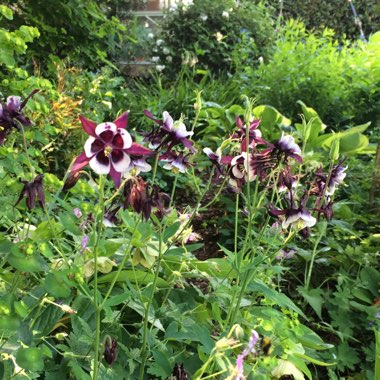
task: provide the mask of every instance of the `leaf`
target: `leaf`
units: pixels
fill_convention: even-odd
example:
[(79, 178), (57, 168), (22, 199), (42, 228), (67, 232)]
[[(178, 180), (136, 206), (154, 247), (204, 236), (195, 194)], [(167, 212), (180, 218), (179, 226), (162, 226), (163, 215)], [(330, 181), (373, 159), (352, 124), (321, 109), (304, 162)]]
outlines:
[(285, 294), (277, 292), (273, 289), (269, 288), (267, 285), (260, 281), (256, 280), (247, 287), (251, 291), (261, 293), (267, 298), (279, 306), (287, 308), (294, 311), (301, 316), (307, 320), (308, 319), (301, 309), (296, 306)]
[(47, 270), (48, 266), (46, 262), (39, 253), (35, 253), (28, 255), (22, 252), (14, 250), (7, 258), (9, 263), (15, 268), (23, 272), (38, 272)]
[(322, 315), (321, 315), (323, 299), (322, 298), (322, 291), (319, 289), (309, 289), (309, 290), (301, 286), (297, 288), (298, 292), (300, 293), (313, 309), (320, 319), (322, 320)]
[(320, 366), (332, 366), (336, 365), (336, 362), (331, 363), (327, 363), (313, 358), (305, 354), (295, 352), (293, 355), (300, 358), (308, 361), (312, 363), (316, 364)]
[(11, 9), (4, 5), (0, 5), (0, 14), (2, 15), (9, 20), (13, 20), (13, 13)]
[(45, 279), (44, 286), (47, 292), (57, 298), (65, 298), (70, 296), (71, 290), (69, 286), (65, 283), (63, 276), (65, 276), (65, 274), (64, 273), (56, 272), (52, 272), (48, 273)]
[(115, 306), (124, 303), (130, 299), (131, 298), (131, 294), (129, 293), (123, 293), (111, 297), (105, 301), (104, 306), (108, 307), (113, 306)]
[[(140, 285), (146, 285), (152, 283), (154, 279), (154, 274), (140, 270), (125, 270), (120, 272), (117, 282), (124, 282), (128, 280), (133, 283), (136, 283)], [(98, 279), (98, 283), (103, 283), (112, 282), (115, 276), (116, 276), (116, 272), (113, 272), (104, 276), (103, 276)], [(165, 288), (169, 286), (169, 283), (163, 279), (159, 277), (157, 281), (157, 286), (161, 288)]]
[(181, 222), (178, 222), (178, 221), (174, 223), (165, 230), (163, 236), (163, 241), (165, 242), (176, 233), (181, 225)]
[(37, 371), (42, 371), (44, 367), (44, 363), (43, 359), (44, 355), (41, 349), (34, 347), (29, 348), (23, 348), (18, 350), (16, 356), (16, 361), (19, 366), (32, 372)]

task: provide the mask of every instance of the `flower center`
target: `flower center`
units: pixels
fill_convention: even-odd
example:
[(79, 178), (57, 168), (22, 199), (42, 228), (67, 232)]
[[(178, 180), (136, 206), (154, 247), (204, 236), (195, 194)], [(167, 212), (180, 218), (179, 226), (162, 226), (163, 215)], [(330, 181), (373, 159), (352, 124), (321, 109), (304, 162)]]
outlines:
[(106, 146), (104, 150), (104, 155), (107, 157), (109, 157), (112, 151), (113, 150), (111, 146)]

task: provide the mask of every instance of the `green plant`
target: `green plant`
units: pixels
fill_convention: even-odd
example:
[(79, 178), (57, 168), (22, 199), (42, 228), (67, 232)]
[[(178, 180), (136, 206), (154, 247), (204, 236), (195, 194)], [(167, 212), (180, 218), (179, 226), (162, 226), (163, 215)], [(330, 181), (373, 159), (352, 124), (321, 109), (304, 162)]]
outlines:
[(202, 70), (209, 70), (213, 73), (217, 73), (235, 70), (231, 57), (231, 54), (236, 44), (243, 41), (250, 40), (249, 55), (244, 58), (268, 57), (273, 36), (273, 28), (270, 9), (260, 3), (256, 4), (248, 1), (241, 1), (237, 7), (234, 1), (224, 0), (217, 3), (209, 0), (198, 0), (187, 6), (180, 4), (177, 9), (169, 11), (161, 25), (161, 32), (157, 37), (151, 54), (156, 57), (157, 65), (164, 67), (166, 74), (170, 77), (177, 73), (182, 64)]

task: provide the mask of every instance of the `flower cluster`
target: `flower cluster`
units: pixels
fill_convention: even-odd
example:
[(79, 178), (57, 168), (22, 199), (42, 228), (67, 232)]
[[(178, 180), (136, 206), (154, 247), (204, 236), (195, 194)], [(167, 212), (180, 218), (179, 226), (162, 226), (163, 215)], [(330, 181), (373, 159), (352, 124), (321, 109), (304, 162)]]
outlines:
[[(184, 173), (190, 165), (189, 159), (188, 158), (191, 153), (195, 153), (196, 151), (189, 137), (193, 135), (193, 131), (187, 131), (186, 127), (182, 119), (174, 121), (171, 115), (167, 111), (163, 112), (163, 120), (156, 119), (147, 109), (143, 113), (156, 124), (149, 133), (145, 134), (144, 141), (149, 143), (151, 148), (161, 152), (158, 160), (165, 162), (164, 168), (169, 170), (174, 169)], [(187, 152), (180, 147), (184, 147)]]
[[(324, 174), (322, 168), (318, 169), (308, 184), (300, 185), (301, 173), (293, 174), (292, 169), (295, 163), (303, 164), (301, 147), (295, 142), (294, 136), (282, 134), (281, 138), (272, 143), (265, 140), (259, 128), (261, 120), (255, 120), (245, 123), (238, 117), (236, 121), (236, 130), (214, 153), (209, 147), (203, 150), (215, 167), (216, 171), (215, 180), (222, 176), (226, 177), (233, 191), (241, 192), (244, 185), (255, 180), (266, 189), (276, 190), (278, 194), (278, 203), (286, 206), (281, 208), (270, 205), (268, 211), (270, 215), (280, 221), (282, 229), (286, 230), (294, 226), (303, 237), (308, 237), (310, 233), (310, 228), (316, 224), (317, 218), (312, 215), (313, 211), (317, 212), (318, 219), (322, 214), (329, 221), (332, 217), (332, 207), (333, 203), (331, 197), (337, 186), (341, 184), (346, 174), (342, 162), (332, 168), (329, 174)], [(222, 155), (225, 149), (232, 146), (228, 155)], [(317, 196), (314, 203), (311, 207), (313, 196)]]

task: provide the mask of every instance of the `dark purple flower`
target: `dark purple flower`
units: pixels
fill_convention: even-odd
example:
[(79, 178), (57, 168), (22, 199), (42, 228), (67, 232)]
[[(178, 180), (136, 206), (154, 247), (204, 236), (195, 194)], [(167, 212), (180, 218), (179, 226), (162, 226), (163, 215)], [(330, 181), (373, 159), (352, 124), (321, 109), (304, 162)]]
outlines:
[(177, 153), (173, 151), (167, 151), (167, 152), (160, 156), (159, 159), (164, 162), (166, 162), (163, 168), (168, 170), (177, 169), (178, 171), (182, 173), (186, 173), (187, 172), (187, 168), (191, 166), (191, 163), (189, 162), (188, 155), (185, 155), (181, 153)]
[(193, 131), (187, 131), (184, 123), (180, 120), (174, 121), (170, 114), (166, 111), (163, 112), (163, 120), (161, 121), (157, 119), (146, 109), (144, 112), (146, 116), (155, 122), (159, 126), (158, 130), (154, 129), (150, 134), (146, 135), (144, 140), (150, 142), (154, 148), (162, 147), (169, 151), (176, 145), (181, 144), (191, 151), (193, 153), (196, 151), (191, 141), (186, 137), (193, 136)]
[(186, 372), (182, 363), (177, 363), (179, 364), (175, 364), (172, 375), (169, 379), (172, 380), (188, 380), (189, 378)]
[(117, 355), (117, 343), (116, 339), (112, 339), (108, 336), (107, 335), (104, 345), (104, 358), (106, 362), (110, 365), (111, 365), (116, 361)]
[[(261, 120), (253, 120), (249, 126), (245, 125), (239, 117), (236, 117), (236, 123), (238, 130), (230, 137), (233, 139), (239, 139), (241, 142), (241, 151), (246, 153), (247, 149), (247, 134), (248, 136), (248, 147), (256, 148), (256, 144), (268, 145), (268, 143), (262, 138), (262, 134), (258, 127), (260, 124)], [(248, 129), (248, 134), (247, 132)]]
[(66, 179), (62, 188), (62, 191), (66, 191), (74, 187), (80, 178), (81, 173), (78, 169), (77, 171), (70, 171)]
[(273, 153), (277, 153), (278, 157), (283, 155), (285, 159), (286, 162), (289, 157), (291, 157), (302, 163), (301, 151), (300, 147), (296, 144), (294, 138), (290, 135), (282, 135), (282, 136), (274, 145)]
[(25, 101), (21, 101), (21, 97), (17, 96), (9, 96), (5, 102), (0, 100), (0, 144), (2, 144), (6, 136), (12, 129), (16, 129), (19, 127), (18, 122), (25, 126), (28, 126), (32, 124), (30, 120), (23, 114), (23, 110), (29, 99), (40, 90), (35, 90), (23, 100)]
[[(334, 166), (330, 174), (331, 175), (327, 175), (323, 174), (322, 168), (319, 168), (315, 174), (317, 178), (316, 183), (317, 187), (319, 191), (319, 196), (323, 196), (323, 191), (326, 196), (330, 196), (334, 194), (336, 187), (342, 183), (346, 176), (345, 170), (348, 168), (343, 166), (344, 159), (338, 165)], [(324, 190), (327, 180), (328, 182), (325, 192)]]
[(104, 225), (107, 227), (115, 227), (115, 226), (120, 224), (121, 222), (117, 217), (116, 215), (119, 210), (120, 210), (121, 206), (119, 205), (114, 206), (116, 205), (111, 204), (105, 211), (104, 216)]
[(84, 130), (90, 136), (87, 140), (84, 147), (85, 152), (78, 156), (71, 168), (72, 173), (78, 171), (89, 164), (96, 174), (109, 174), (112, 178), (116, 186), (120, 187), (121, 175), (128, 171), (131, 161), (130, 155), (150, 155), (151, 151), (132, 141), (132, 137), (126, 130), (128, 118), (128, 112), (126, 112), (113, 122), (106, 122), (98, 125), (82, 116), (80, 119)]
[(35, 207), (36, 198), (43, 209), (45, 205), (45, 198), (43, 186), (43, 174), (39, 174), (32, 182), (28, 182), (23, 180), (20, 181), (25, 184), (15, 205), (16, 207), (25, 195), (26, 197), (26, 205), (30, 211)]
[(155, 211), (158, 217), (163, 217), (167, 212), (166, 210), (170, 202), (170, 197), (165, 193), (161, 192), (158, 186), (149, 187), (148, 183), (143, 181), (142, 177), (137, 177), (129, 180), (124, 189), (124, 193), (125, 199), (124, 208), (131, 206), (136, 213), (141, 213), (145, 220), (149, 219), (152, 211)]

